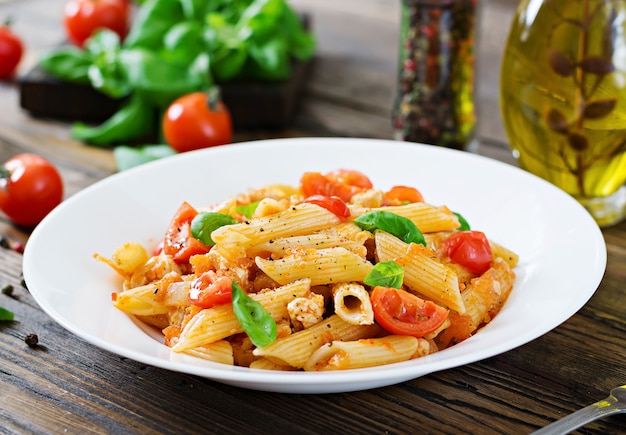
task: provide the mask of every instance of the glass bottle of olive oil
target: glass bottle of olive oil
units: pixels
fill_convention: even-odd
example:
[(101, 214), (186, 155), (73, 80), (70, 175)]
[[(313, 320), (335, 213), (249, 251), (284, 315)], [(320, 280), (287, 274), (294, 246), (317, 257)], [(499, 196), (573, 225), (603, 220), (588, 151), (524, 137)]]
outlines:
[(587, 208), (601, 226), (614, 224), (626, 216), (626, 82), (626, 0), (522, 0), (513, 21), (503, 58), (501, 73), (501, 108), (505, 127), (514, 155), (521, 167), (551, 182), (576, 198)]

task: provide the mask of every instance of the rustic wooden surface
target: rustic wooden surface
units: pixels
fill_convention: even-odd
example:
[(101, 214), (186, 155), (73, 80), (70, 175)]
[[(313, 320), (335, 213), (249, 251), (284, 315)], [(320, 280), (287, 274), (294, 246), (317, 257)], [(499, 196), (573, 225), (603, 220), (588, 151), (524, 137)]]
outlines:
[[(474, 364), (437, 373), (395, 386), (354, 393), (322, 395), (287, 395), (250, 391), (143, 365), (93, 347), (62, 328), (43, 313), (21, 283), (21, 254), (8, 249), (0, 249), (0, 286), (12, 285), (15, 289), (13, 297), (0, 294), (0, 304), (15, 312), (17, 321), (0, 324), (0, 433), (276, 433), (494, 433), (525, 434), (592, 402), (604, 398), (611, 388), (626, 382), (626, 223), (602, 230), (608, 246), (608, 266), (602, 284), (587, 305), (561, 326), (525, 346)], [(395, 89), (399, 10), (399, 0), (292, 0), (294, 7), (311, 14), (319, 45), (311, 79), (307, 85), (293, 127), (283, 131), (238, 132), (237, 140), (284, 136), (343, 136), (391, 138), (390, 113)], [(0, 83), (0, 161), (23, 151), (38, 152), (53, 161), (62, 171), (67, 197), (114, 172), (114, 162), (110, 150), (87, 147), (70, 139), (68, 123), (34, 118), (20, 110), (16, 83)], [(499, 61), (516, 0), (483, 0), (481, 14), (481, 36), (478, 57), (479, 153), (512, 163), (498, 109)], [(29, 70), (39, 55), (64, 40), (59, 18), (64, 0), (0, 0), (0, 17), (13, 16), (15, 30), (24, 38), (28, 52), (20, 67), (20, 75)], [(626, 417), (618, 415), (588, 425), (579, 433), (623, 433), (626, 429)], [(29, 235), (0, 217), (0, 236), (25, 243)], [(41, 345), (30, 349), (23, 340), (28, 333), (37, 333)]]

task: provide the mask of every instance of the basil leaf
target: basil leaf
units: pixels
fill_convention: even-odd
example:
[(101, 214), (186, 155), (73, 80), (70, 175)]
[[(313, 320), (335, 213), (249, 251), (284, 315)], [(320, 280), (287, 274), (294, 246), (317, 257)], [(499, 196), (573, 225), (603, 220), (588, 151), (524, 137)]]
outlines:
[(62, 80), (70, 82), (85, 84), (89, 84), (88, 70), (92, 62), (92, 56), (86, 51), (73, 46), (69, 46), (58, 50), (41, 58), (38, 65), (48, 74)]
[(118, 146), (112, 151), (117, 165), (118, 172), (152, 161), (176, 154), (176, 152), (170, 146), (163, 144), (158, 145), (147, 145), (138, 147), (134, 147), (123, 145)]
[(242, 214), (248, 218), (251, 218), (254, 213), (259, 205), (259, 201), (258, 201), (245, 205), (241, 205), (236, 207), (236, 212)]
[(377, 210), (362, 215), (355, 219), (354, 223), (364, 230), (373, 232), (377, 229), (390, 233), (407, 243), (417, 243), (426, 246), (426, 242), (422, 233), (410, 219), (387, 211)]
[(250, 297), (234, 282), (232, 284), (232, 303), (233, 311), (241, 327), (256, 347), (265, 347), (272, 343), (276, 340), (277, 332), (276, 322), (266, 309), (258, 302)]
[(0, 307), (0, 321), (13, 321), (14, 319), (14, 313), (2, 307)]
[(456, 230), (461, 231), (467, 231), (471, 230), (471, 228), (467, 220), (460, 214), (456, 212), (453, 212), (457, 217), (459, 221), (460, 225), (460, 227)]
[(226, 214), (214, 212), (202, 212), (195, 216), (191, 223), (191, 230), (192, 236), (200, 241), (207, 246), (212, 246), (216, 244), (211, 237), (211, 233), (219, 227), (226, 225), (236, 224), (238, 222), (231, 216)]
[(369, 274), (364, 278), (364, 283), (372, 287), (380, 286), (401, 289), (402, 287), (404, 275), (404, 268), (393, 261), (378, 262)]

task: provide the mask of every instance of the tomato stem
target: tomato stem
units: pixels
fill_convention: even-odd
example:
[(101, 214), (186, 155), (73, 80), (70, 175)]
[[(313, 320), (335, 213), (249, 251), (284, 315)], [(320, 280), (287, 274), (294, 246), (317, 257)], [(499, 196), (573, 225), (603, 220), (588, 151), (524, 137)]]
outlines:
[(0, 180), (6, 179), (10, 178), (11, 173), (8, 169), (4, 167), (0, 167)]
[(217, 86), (212, 86), (207, 92), (207, 101), (209, 109), (213, 112), (218, 111), (218, 104), (221, 100), (221, 92), (219, 87)]

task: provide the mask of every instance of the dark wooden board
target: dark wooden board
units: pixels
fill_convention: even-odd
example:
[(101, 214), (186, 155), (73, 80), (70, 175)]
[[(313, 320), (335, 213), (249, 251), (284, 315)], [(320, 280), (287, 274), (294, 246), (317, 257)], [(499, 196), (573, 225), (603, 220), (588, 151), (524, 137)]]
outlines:
[[(295, 61), (292, 65), (292, 74), (289, 79), (283, 81), (263, 82), (234, 82), (221, 85), (222, 97), (224, 102), (229, 109), (236, 129), (262, 129), (285, 128), (291, 124), (298, 100), (309, 72), (312, 61), (304, 62)], [(112, 99), (87, 85), (65, 82), (50, 76), (38, 67), (35, 67), (19, 80), (20, 106), (34, 117), (49, 118), (70, 121), (80, 121), (92, 123), (100, 123), (115, 113), (120, 106), (121, 100)]]

